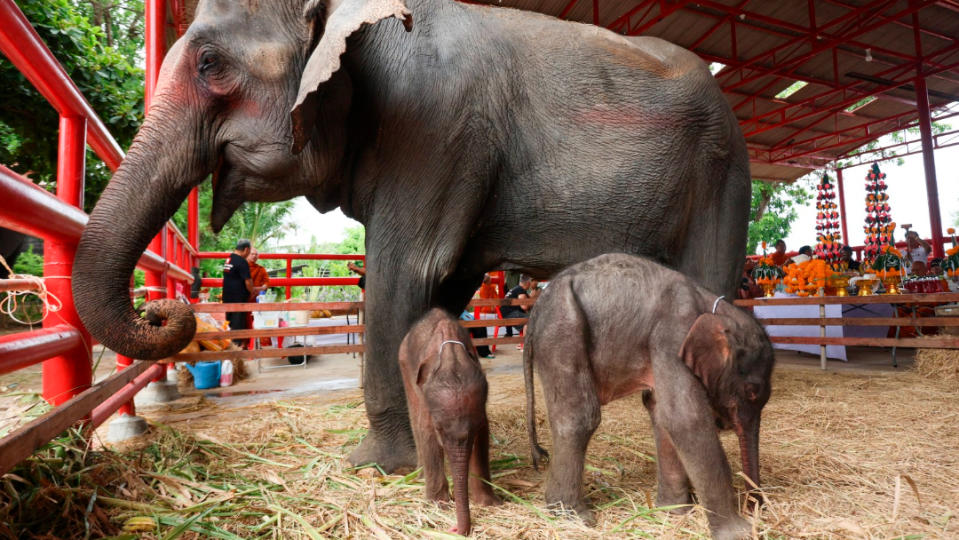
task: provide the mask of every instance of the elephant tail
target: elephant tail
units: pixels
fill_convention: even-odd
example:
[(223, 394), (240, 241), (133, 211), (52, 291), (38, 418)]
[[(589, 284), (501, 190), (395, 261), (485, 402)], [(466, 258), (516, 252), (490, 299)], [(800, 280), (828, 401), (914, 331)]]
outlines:
[[(531, 459), (534, 469), (538, 471), (540, 461), (548, 458), (548, 452), (539, 445), (536, 427), (535, 400), (534, 374), (533, 359), (535, 344), (535, 338), (526, 340), (523, 353), (523, 362), (525, 386), (527, 401), (527, 408), (526, 412), (527, 428), (530, 444)], [(529, 326), (527, 326), (527, 331), (529, 334)]]

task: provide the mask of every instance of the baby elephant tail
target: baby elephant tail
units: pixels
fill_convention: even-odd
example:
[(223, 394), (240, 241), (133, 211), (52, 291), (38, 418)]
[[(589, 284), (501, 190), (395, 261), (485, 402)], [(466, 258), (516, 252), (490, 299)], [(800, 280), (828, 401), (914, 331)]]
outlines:
[(534, 340), (527, 339), (523, 354), (523, 359), (525, 386), (527, 398), (527, 407), (526, 414), (528, 435), (530, 443), (531, 459), (534, 469), (538, 471), (540, 461), (548, 459), (548, 452), (539, 445), (536, 429), (535, 400), (535, 395), (533, 365)]

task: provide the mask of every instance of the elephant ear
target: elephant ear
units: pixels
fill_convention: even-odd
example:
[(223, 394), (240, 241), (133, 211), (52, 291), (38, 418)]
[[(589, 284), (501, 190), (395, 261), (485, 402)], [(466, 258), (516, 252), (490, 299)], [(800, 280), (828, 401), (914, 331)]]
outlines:
[[(347, 48), (347, 38), (366, 24), (374, 24), (381, 20), (392, 17), (402, 20), (407, 32), (412, 31), (412, 14), (402, 0), (310, 0), (304, 9), (304, 15), (312, 21), (315, 37), (317, 28), (323, 28), (322, 34), (311, 53), (301, 77), (297, 98), (291, 113), (293, 137), (293, 153), (300, 153), (307, 142), (316, 116), (318, 95), (321, 87), (340, 67), (340, 58)], [(311, 43), (316, 42), (313, 36)], [(325, 16), (325, 21), (319, 20)]]
[(730, 348), (726, 335), (726, 329), (718, 316), (707, 313), (699, 316), (690, 329), (681, 347), (680, 355), (684, 362), (689, 368), (711, 393), (730, 360)]

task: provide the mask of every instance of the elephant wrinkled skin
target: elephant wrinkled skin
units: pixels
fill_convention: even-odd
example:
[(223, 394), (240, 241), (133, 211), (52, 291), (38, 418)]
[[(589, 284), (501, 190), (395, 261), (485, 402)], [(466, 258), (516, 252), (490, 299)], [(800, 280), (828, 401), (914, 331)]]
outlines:
[(140, 318), (129, 301), (128, 282), (139, 255), (194, 187), (212, 173), (214, 198), (210, 224), (218, 231), (244, 201), (279, 201), (303, 194), (321, 213), (338, 207), (367, 227), (365, 399), (371, 432), (350, 458), (355, 463), (378, 462), (385, 471), (415, 463), (415, 449), (396, 359), (399, 343), (413, 322), (435, 305), (458, 314), (490, 268), (516, 269), (544, 278), (569, 265), (604, 252), (617, 251), (648, 255), (697, 279), (712, 291), (732, 293), (741, 270), (750, 193), (748, 155), (737, 121), (707, 67), (692, 53), (655, 38), (628, 38), (597, 28), (521, 11), (442, 0), (278, 0), (272, 2), (200, 0), (193, 23), (166, 55), (152, 106), (125, 159), (95, 207), (77, 253), (73, 279), (76, 304), (86, 326), (106, 346), (132, 358), (157, 359), (173, 355), (189, 342), (195, 329), (188, 308), (171, 304), (152, 311), (167, 322)]
[(546, 484), (546, 502), (573, 510), (589, 522), (593, 517), (582, 493), (584, 458), (588, 442), (600, 422), (600, 406), (641, 390), (652, 420), (657, 448), (658, 506), (687, 505), (691, 502), (689, 483), (708, 512), (710, 528), (717, 539), (740, 538), (749, 533), (749, 525), (739, 516), (728, 463), (715, 428), (733, 429), (739, 437), (744, 474), (759, 487), (758, 444), (761, 412), (770, 395), (770, 378), (774, 361), (772, 346), (762, 326), (750, 314), (724, 301), (679, 273), (647, 259), (624, 254), (607, 254), (579, 263), (558, 274), (538, 300), (530, 318), (524, 353), (524, 368), (527, 396), (527, 421), (534, 467), (546, 453), (537, 443), (532, 370), (539, 369), (555, 449)]

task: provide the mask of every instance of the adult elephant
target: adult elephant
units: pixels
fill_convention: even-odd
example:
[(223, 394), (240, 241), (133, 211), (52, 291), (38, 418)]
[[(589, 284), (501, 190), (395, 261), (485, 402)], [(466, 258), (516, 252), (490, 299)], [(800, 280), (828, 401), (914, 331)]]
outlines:
[(545, 278), (568, 265), (604, 252), (620, 251), (650, 256), (699, 279), (713, 291), (731, 294), (741, 271), (750, 191), (747, 151), (738, 124), (707, 67), (692, 53), (655, 38), (625, 38), (602, 29), (515, 10), (434, 0), (279, 0), (274, 2), (202, 0), (188, 32), (171, 48), (163, 64), (154, 103), (127, 156), (97, 204), (78, 250), (73, 279), (76, 303), (87, 328), (105, 345), (132, 358), (159, 359), (178, 352), (192, 337), (195, 323), (187, 307), (162, 302), (152, 305), (145, 320), (131, 308), (127, 283), (139, 255), (192, 189), (212, 173), (214, 196), (211, 224), (218, 231), (244, 201), (277, 201), (304, 194), (321, 213), (338, 207), (367, 226), (367, 349), (365, 396), (371, 432), (350, 457), (354, 463), (377, 461), (386, 471), (416, 462), (396, 352), (409, 326), (433, 305), (458, 313), (480, 283), (485, 269), (515, 268)]

